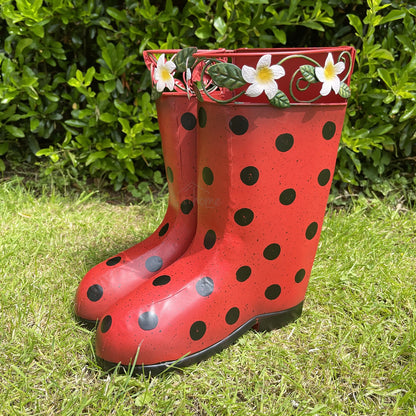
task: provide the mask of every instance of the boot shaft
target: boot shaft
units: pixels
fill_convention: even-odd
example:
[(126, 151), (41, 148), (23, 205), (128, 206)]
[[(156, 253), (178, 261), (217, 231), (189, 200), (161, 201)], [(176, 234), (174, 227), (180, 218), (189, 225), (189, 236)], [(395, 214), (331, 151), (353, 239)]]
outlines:
[(169, 206), (177, 212), (188, 213), (196, 206), (196, 150), (197, 102), (195, 97), (189, 97), (183, 92), (176, 92), (170, 93), (166, 92), (156, 102), (159, 126), (161, 137), (163, 155), (169, 192)]

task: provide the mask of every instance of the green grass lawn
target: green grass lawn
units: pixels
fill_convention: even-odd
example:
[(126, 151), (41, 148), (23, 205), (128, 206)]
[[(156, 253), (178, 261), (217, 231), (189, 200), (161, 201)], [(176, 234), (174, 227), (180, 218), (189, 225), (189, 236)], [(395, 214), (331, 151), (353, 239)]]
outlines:
[(0, 415), (314, 415), (416, 415), (416, 325), (416, 210), (400, 210), (384, 202), (359, 200), (349, 210), (331, 211), (327, 214), (302, 316), (297, 322), (279, 330), (268, 333), (249, 332), (228, 349), (201, 363), (185, 369), (182, 373), (169, 373), (153, 379), (103, 372), (94, 362), (94, 333), (79, 326), (73, 316), (73, 299), (79, 281), (91, 266), (148, 236), (163, 218), (166, 199), (151, 206), (130, 206), (110, 205), (97, 198), (48, 196), (35, 197), (24, 190), (16, 179), (0, 183)]

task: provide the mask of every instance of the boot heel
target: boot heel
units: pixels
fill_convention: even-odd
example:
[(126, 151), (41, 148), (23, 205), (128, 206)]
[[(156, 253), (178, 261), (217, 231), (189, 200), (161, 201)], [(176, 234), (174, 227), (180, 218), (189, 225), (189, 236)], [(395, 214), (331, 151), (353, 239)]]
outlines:
[(257, 318), (257, 322), (253, 327), (254, 330), (261, 331), (269, 331), (283, 327), (299, 318), (301, 316), (303, 307), (303, 300), (301, 303), (292, 308), (282, 311), (261, 315)]

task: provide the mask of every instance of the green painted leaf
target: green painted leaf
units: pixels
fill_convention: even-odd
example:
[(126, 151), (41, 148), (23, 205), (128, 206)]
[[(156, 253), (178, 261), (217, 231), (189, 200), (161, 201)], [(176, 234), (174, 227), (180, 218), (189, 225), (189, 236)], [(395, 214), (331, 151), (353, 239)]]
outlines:
[(283, 92), (279, 90), (275, 96), (271, 99), (270, 98), (270, 103), (274, 106), (280, 108), (286, 108), (290, 107), (290, 102), (288, 98)]
[(198, 101), (203, 102), (203, 98), (201, 93), (199, 89), (199, 83), (193, 82), (192, 83), (192, 88), (195, 95)]
[(189, 47), (183, 49), (177, 53), (173, 59), (174, 64), (175, 63), (176, 67), (176, 71), (181, 73), (185, 72), (187, 67), (191, 68), (193, 64), (194, 64), (196, 59), (192, 55), (197, 52), (197, 48), (195, 47)]
[(219, 63), (210, 67), (207, 71), (210, 76), (215, 84), (220, 87), (224, 87), (232, 90), (240, 87), (246, 84), (246, 82), (242, 76), (241, 69), (234, 64), (226, 63)]
[(312, 83), (318, 82), (318, 79), (316, 78), (315, 71), (315, 67), (311, 65), (302, 65), (300, 68), (300, 70), (302, 74), (303, 77), (307, 82)]
[(347, 84), (346, 84), (343, 82), (341, 82), (339, 93), (339, 94), (342, 98), (346, 98), (346, 99), (350, 97), (351, 95), (351, 91)]

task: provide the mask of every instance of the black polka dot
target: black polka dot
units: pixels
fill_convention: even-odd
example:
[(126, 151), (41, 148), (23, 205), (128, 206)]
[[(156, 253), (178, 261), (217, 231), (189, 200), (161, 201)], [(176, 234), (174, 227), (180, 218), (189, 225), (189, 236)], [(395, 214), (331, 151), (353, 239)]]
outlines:
[(214, 231), (212, 230), (208, 230), (204, 238), (204, 247), (209, 250), (210, 249), (215, 245), (216, 239), (216, 235)]
[(279, 199), (279, 200), (282, 205), (289, 205), (293, 203), (296, 197), (296, 193), (294, 189), (290, 188), (285, 190), (280, 194)]
[(205, 127), (207, 120), (207, 115), (205, 109), (202, 107), (200, 107), (198, 111), (198, 117), (199, 125), (201, 128)]
[(240, 315), (240, 312), (238, 308), (236, 307), (232, 307), (227, 313), (225, 319), (227, 324), (231, 325), (235, 324), (238, 320)]
[(212, 170), (208, 167), (204, 167), (202, 171), (202, 177), (205, 184), (210, 185), (213, 183), (214, 177)]
[(107, 259), (106, 265), (111, 266), (113, 266), (119, 263), (121, 259), (121, 257), (119, 256), (117, 256), (112, 258), (108, 260)]
[(329, 169), (324, 169), (319, 173), (318, 178), (318, 182), (320, 186), (325, 186), (329, 181), (331, 174)]
[(153, 285), (156, 286), (161, 286), (165, 285), (169, 283), (171, 279), (170, 276), (166, 275), (162, 275), (160, 276), (159, 276), (153, 280)]
[(334, 122), (330, 121), (329, 121), (325, 123), (322, 130), (322, 134), (325, 140), (330, 140), (335, 134), (336, 130), (336, 126)]
[(291, 149), (294, 143), (294, 139), (292, 135), (288, 133), (284, 133), (284, 134), (279, 135), (276, 140), (275, 143), (276, 148), (281, 152), (286, 152)]
[(318, 229), (318, 225), (316, 222), (312, 222), (307, 228), (305, 235), (308, 240), (310, 240), (314, 238), (316, 234)]
[(204, 335), (206, 331), (206, 324), (202, 321), (197, 321), (193, 323), (190, 329), (190, 336), (192, 340), (196, 341), (201, 339)]
[(240, 178), (243, 183), (250, 186), (255, 184), (258, 180), (259, 176), (259, 172), (257, 168), (253, 166), (248, 166), (242, 170), (240, 174)]
[(97, 284), (93, 284), (95, 285), (90, 286), (87, 291), (87, 296), (90, 301), (95, 302), (99, 300), (100, 300), (103, 295), (103, 287)]
[(274, 300), (274, 299), (278, 298), (281, 292), (281, 287), (277, 284), (273, 284), (268, 287), (265, 292), (265, 297), (270, 300)]
[(196, 284), (196, 289), (199, 295), (203, 296), (204, 297), (211, 295), (214, 289), (214, 281), (209, 277), (203, 277), (203, 278), (199, 280)]
[(184, 200), (181, 204), (181, 210), (184, 214), (188, 214), (192, 211), (193, 207), (193, 202), (191, 200), (187, 199), (188, 200)]
[(139, 316), (138, 323), (141, 329), (146, 331), (155, 329), (158, 324), (158, 319), (157, 315), (153, 312), (144, 312)]
[(295, 282), (298, 283), (302, 282), (302, 281), (304, 278), (306, 274), (306, 271), (303, 269), (301, 269), (296, 273), (295, 278)]
[(269, 245), (264, 249), (263, 254), (263, 256), (268, 260), (273, 260), (277, 258), (279, 256), (281, 249), (279, 244), (274, 243)]
[(161, 269), (163, 262), (162, 258), (158, 256), (151, 256), (146, 260), (145, 265), (146, 269), (150, 272), (155, 272)]
[(229, 126), (232, 132), (237, 135), (242, 135), (246, 133), (248, 129), (249, 125), (248, 120), (244, 116), (238, 115), (232, 118), (229, 123)]
[(169, 223), (166, 223), (159, 231), (159, 236), (164, 236), (167, 232), (169, 227)]
[(112, 324), (112, 319), (110, 315), (107, 315), (102, 319), (100, 328), (102, 333), (106, 333), (110, 328)]
[(251, 272), (251, 268), (248, 266), (242, 266), (237, 270), (236, 275), (237, 281), (242, 282), (246, 281), (250, 276), (252, 271)]
[(181, 118), (181, 123), (182, 125), (185, 129), (190, 131), (194, 129), (197, 121), (195, 116), (191, 113), (189, 112), (187, 112), (183, 114)]
[(173, 173), (172, 169), (168, 166), (166, 169), (166, 175), (169, 182), (173, 183), (174, 177), (173, 178)]
[(250, 224), (253, 220), (254, 219), (254, 215), (253, 211), (247, 208), (242, 208), (235, 212), (234, 217), (235, 222), (239, 225), (242, 226), (246, 226)]

